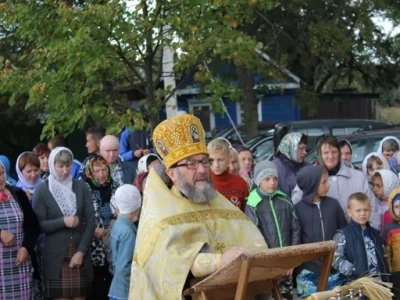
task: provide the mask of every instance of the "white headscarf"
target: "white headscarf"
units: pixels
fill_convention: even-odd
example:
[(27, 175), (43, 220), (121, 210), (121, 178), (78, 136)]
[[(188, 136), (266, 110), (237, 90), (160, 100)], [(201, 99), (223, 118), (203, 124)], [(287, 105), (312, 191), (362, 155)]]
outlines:
[(399, 146), (400, 149), (400, 141), (397, 137), (393, 136), (385, 136), (387, 137), (383, 138), (381, 142), (377, 151), (379, 153), (383, 153), (383, 143), (388, 140), (391, 139), (392, 139), (397, 142), (397, 143)]
[(383, 199), (378, 199), (380, 200), (379, 202), (381, 209), (382, 212), (386, 212), (388, 210), (388, 206), (387, 202), (390, 195), (392, 191), (400, 186), (400, 180), (396, 175), (396, 174), (389, 170), (378, 170), (377, 173), (381, 174), (384, 191), (384, 194)]
[(370, 182), (370, 177), (368, 173), (367, 166), (367, 162), (370, 157), (375, 156), (380, 158), (384, 167), (382, 169), (386, 170), (390, 170), (390, 168), (388, 162), (381, 152), (370, 152), (365, 158), (362, 164), (362, 169), (365, 175), (368, 177), (368, 178)]
[(76, 196), (72, 189), (72, 177), (70, 174), (65, 180), (61, 180), (57, 174), (55, 170), (55, 158), (60, 151), (66, 151), (70, 153), (71, 157), (71, 163), (73, 160), (73, 155), (71, 151), (67, 148), (63, 147), (57, 147), (50, 153), (49, 160), (49, 167), (50, 175), (48, 179), (49, 181), (49, 189), (57, 203), (64, 216), (74, 216), (76, 213)]

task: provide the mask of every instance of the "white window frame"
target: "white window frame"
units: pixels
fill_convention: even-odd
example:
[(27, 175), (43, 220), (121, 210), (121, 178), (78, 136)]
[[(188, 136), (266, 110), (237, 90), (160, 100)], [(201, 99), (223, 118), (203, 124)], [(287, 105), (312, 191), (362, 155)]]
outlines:
[[(210, 111), (212, 111), (212, 107), (210, 103), (209, 103), (204, 99), (205, 100), (197, 99), (189, 99), (188, 102), (189, 112), (192, 113), (194, 109), (194, 107), (198, 106), (205, 107), (209, 107), (210, 109)], [(215, 118), (214, 113), (211, 113), (210, 116), (210, 127), (211, 131), (215, 129)]]
[[(237, 125), (239, 125), (243, 124), (242, 115), (241, 103), (237, 103), (236, 107), (237, 117)], [(259, 101), (257, 111), (258, 109), (258, 122), (262, 122), (262, 101)]]

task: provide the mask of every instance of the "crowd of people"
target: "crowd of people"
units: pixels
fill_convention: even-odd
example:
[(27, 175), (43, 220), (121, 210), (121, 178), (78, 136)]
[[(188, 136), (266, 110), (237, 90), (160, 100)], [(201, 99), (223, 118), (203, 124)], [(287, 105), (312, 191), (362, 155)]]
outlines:
[[(10, 163), (6, 156), (0, 156), (0, 300), (91, 299), (182, 299), (182, 291), (194, 280), (211, 274), (245, 252), (332, 240), (338, 244), (328, 282), (329, 289), (364, 276), (372, 276), (383, 281), (392, 282), (395, 299), (400, 299), (400, 257), (397, 253), (400, 228), (400, 140), (390, 136), (383, 139), (378, 151), (367, 155), (360, 169), (351, 164), (352, 147), (348, 141), (329, 136), (319, 140), (316, 165), (306, 163), (307, 136), (299, 132), (288, 133), (280, 142), (274, 161), (262, 161), (255, 164), (250, 150), (242, 146), (235, 150), (226, 139), (214, 139), (206, 145), (204, 129), (197, 117), (183, 114), (161, 122), (150, 137), (148, 130), (124, 130), (119, 137), (108, 135), (103, 127), (90, 127), (86, 133), (86, 146), (89, 155), (81, 162), (77, 161), (60, 135), (44, 143), (38, 143), (33, 150), (19, 154), (15, 167), (18, 178), (10, 177)], [(306, 263), (288, 272), (278, 285), (284, 299), (293, 299), (294, 287), (299, 297), (316, 292), (321, 266), (321, 260)], [(267, 293), (255, 299), (271, 299), (271, 294)]]

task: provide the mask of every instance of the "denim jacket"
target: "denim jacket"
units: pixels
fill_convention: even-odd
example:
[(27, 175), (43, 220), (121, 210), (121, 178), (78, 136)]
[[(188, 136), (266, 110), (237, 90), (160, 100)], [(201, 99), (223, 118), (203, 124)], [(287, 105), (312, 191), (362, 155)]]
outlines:
[(109, 292), (109, 297), (110, 297), (122, 300), (128, 299), (132, 259), (134, 250), (137, 230), (136, 226), (127, 218), (123, 215), (119, 215), (111, 231), (110, 241), (111, 247), (112, 258), (114, 269), (114, 275)]

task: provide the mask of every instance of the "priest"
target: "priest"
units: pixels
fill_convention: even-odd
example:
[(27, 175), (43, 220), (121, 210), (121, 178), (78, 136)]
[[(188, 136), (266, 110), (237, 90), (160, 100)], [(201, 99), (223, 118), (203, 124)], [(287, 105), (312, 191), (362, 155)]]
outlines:
[(205, 132), (199, 119), (189, 114), (182, 114), (159, 123), (153, 134), (153, 144), (164, 162), (163, 169), (151, 170), (146, 184), (132, 266), (129, 300), (153, 299), (162, 300), (181, 300), (183, 290), (190, 279), (204, 277), (216, 271), (244, 252), (265, 250), (267, 246), (257, 227), (235, 206), (216, 191), (211, 181), (210, 172), (212, 161), (209, 157), (205, 142)]

